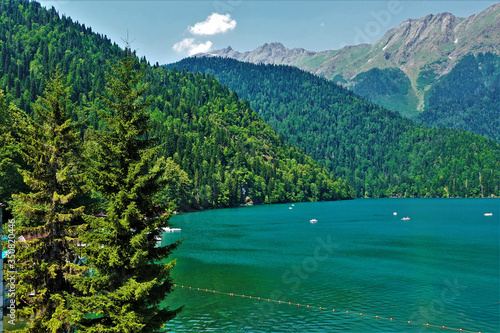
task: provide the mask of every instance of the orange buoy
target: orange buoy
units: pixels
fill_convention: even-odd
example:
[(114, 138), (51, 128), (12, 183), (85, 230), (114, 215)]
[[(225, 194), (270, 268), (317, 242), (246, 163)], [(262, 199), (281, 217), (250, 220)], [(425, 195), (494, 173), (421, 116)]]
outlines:
[(427, 322), (426, 326), (429, 327), (429, 324)]
[(335, 309), (332, 309), (332, 312), (335, 312)]
[(408, 324), (411, 324), (411, 321), (408, 321)]
[(319, 310), (322, 310), (322, 307), (319, 307)]
[(250, 300), (252, 297), (253, 296), (249, 296)]
[(380, 317), (377, 315), (376, 318), (377, 319)]
[(445, 326), (442, 326), (443, 330), (445, 329)]
[(393, 321), (393, 318), (390, 318), (390, 321)]
[(288, 305), (291, 305), (291, 302), (288, 302)]
[(346, 314), (350, 313), (348, 312), (350, 311), (346, 311)]
[(309, 308), (309, 305), (307, 305), (307, 308)]
[(363, 316), (363, 313), (360, 313), (360, 316)]
[(246, 296), (242, 295), (242, 299), (243, 298)]

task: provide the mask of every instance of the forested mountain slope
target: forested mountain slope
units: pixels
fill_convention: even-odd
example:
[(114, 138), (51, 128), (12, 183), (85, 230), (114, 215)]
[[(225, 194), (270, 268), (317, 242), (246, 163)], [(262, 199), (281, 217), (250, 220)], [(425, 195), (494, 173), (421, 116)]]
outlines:
[[(177, 206), (205, 208), (226, 207), (247, 203), (270, 203), (309, 200), (328, 200), (353, 198), (352, 188), (343, 180), (329, 173), (326, 169), (291, 145), (285, 142), (243, 101), (212, 77), (176, 71), (169, 72), (157, 66), (151, 66), (142, 58), (140, 64), (149, 85), (147, 97), (155, 99), (149, 111), (157, 126), (151, 135), (159, 137), (160, 156), (170, 157), (185, 170), (172, 172), (173, 184), (159, 200), (176, 200)], [(32, 115), (31, 105), (42, 92), (47, 81), (56, 68), (65, 75), (67, 82), (72, 85), (71, 98), (76, 107), (72, 117), (79, 121), (86, 121), (82, 129), (82, 137), (86, 128), (106, 129), (96, 109), (101, 109), (107, 70), (120, 54), (120, 48), (104, 36), (94, 33), (91, 29), (57, 13), (54, 9), (48, 11), (36, 2), (1, 0), (0, 5), (0, 89), (4, 90), (6, 101)], [(15, 153), (15, 147), (5, 144), (0, 147), (0, 184), (6, 179), (18, 179), (11, 172), (19, 161), (11, 158)], [(7, 104), (1, 104), (5, 110), (0, 112), (2, 125), (11, 123)], [(15, 136), (16, 128), (3, 126), (0, 130), (2, 135), (9, 133)], [(0, 202), (9, 201), (12, 190), (1, 192)]]
[(451, 72), (438, 79), (429, 90), (427, 94), (426, 110), (419, 115), (418, 120), (429, 126), (440, 126), (459, 129), (465, 129), (494, 139), (500, 143), (500, 56), (491, 53), (481, 54), (476, 56), (470, 55), (466, 56), (455, 66)]
[(346, 178), (353, 186), (358, 197), (410, 196), (426, 197), (499, 195), (500, 173), (500, 145), (492, 140), (463, 131), (419, 126), (395, 112), (380, 107), (334, 83), (293, 67), (281, 65), (256, 65), (225, 58), (202, 57), (185, 59), (167, 67), (211, 74), (237, 92), (241, 98), (247, 99), (260, 116), (288, 141), (300, 147), (309, 155), (320, 161), (336, 174)]

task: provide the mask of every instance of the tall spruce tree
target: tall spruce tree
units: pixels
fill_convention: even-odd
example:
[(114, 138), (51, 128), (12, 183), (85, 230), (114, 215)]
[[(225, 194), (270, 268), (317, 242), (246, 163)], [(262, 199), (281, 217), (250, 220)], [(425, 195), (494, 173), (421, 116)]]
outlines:
[(180, 242), (163, 247), (157, 246), (157, 238), (167, 224), (169, 211), (155, 203), (154, 198), (165, 186), (169, 177), (165, 177), (167, 162), (162, 159), (154, 160), (158, 150), (154, 147), (155, 140), (147, 137), (152, 127), (147, 109), (151, 102), (143, 98), (148, 86), (142, 83), (143, 73), (133, 52), (127, 47), (124, 55), (112, 68), (112, 72), (107, 75), (107, 96), (102, 97), (107, 109), (100, 112), (105, 124), (106, 130), (90, 134), (89, 148), (91, 164), (89, 169), (92, 186), (105, 200), (107, 208), (103, 217), (92, 216), (86, 217), (87, 223), (81, 234), (82, 242), (87, 245), (81, 251), (92, 274), (74, 279), (75, 286), (85, 297), (75, 297), (72, 303), (77, 312), (73, 319), (79, 332), (159, 332), (163, 325), (181, 310), (172, 310), (162, 304), (172, 289), (170, 274), (175, 262), (166, 259)]
[(19, 147), (16, 143), (16, 140), (19, 136), (16, 126), (19, 120), (17, 116), (21, 113), (19, 109), (12, 104), (8, 104), (5, 99), (4, 93), (0, 89), (0, 202), (5, 203), (11, 200), (12, 194), (27, 190), (24, 185), (22, 177), (18, 171), (22, 163), (22, 159), (19, 153)]
[(75, 291), (68, 279), (83, 272), (83, 267), (76, 264), (79, 259), (74, 249), (78, 242), (76, 235), (76, 226), (83, 222), (82, 216), (86, 207), (79, 204), (79, 195), (85, 192), (84, 179), (81, 154), (82, 148), (78, 126), (70, 117), (70, 112), (74, 105), (70, 103), (69, 94), (70, 87), (64, 84), (61, 74), (56, 73), (48, 83), (44, 92), (44, 97), (39, 97), (34, 105), (35, 120), (24, 116), (24, 131), (19, 144), (20, 150), (28, 168), (20, 171), (31, 192), (13, 195), (13, 211), (18, 228), (17, 233), (24, 238), (16, 248), (16, 268), (19, 273), (16, 289), (17, 305), (21, 306), (17, 314), (22, 317), (33, 318), (29, 328), (29, 332), (69, 332), (71, 328), (69, 322), (70, 311), (68, 307), (68, 297)]

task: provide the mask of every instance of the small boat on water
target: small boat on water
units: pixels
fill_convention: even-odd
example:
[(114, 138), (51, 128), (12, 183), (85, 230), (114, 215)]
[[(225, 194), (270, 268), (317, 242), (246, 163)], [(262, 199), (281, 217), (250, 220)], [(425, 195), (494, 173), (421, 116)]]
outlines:
[(411, 219), (408, 217), (403, 217), (401, 220), (406, 221)]
[(396, 216), (397, 216), (397, 212), (393, 212), (393, 215)]
[(166, 227), (161, 228), (166, 232), (179, 232), (182, 230), (179, 228), (174, 228)]
[(317, 219), (312, 219), (311, 218), (310, 223), (317, 223), (318, 222)]
[(491, 213), (485, 213), (484, 216), (493, 216), (493, 214)]
[[(168, 233), (175, 232), (179, 232), (182, 230), (179, 228), (174, 228), (166, 227), (162, 227), (162, 229), (163, 231)], [(154, 237), (155, 241), (159, 241), (158, 242), (162, 240), (162, 237), (159, 235), (158, 235)]]

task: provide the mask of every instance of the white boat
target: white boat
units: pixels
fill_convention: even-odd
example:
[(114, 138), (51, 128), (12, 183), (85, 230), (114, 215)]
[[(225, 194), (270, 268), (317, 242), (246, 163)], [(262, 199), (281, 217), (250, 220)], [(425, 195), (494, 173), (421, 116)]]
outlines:
[(166, 227), (161, 228), (166, 232), (179, 232), (182, 230), (179, 228), (174, 228)]
[(411, 219), (408, 217), (403, 217), (401, 220), (406, 221)]
[(493, 214), (491, 213), (485, 213), (484, 216), (493, 216)]
[(393, 215), (396, 216), (397, 216), (397, 212), (393, 212)]
[(290, 211), (292, 208), (293, 207), (289, 207)]
[(318, 222), (317, 219), (312, 219), (311, 218), (310, 223), (317, 223)]

